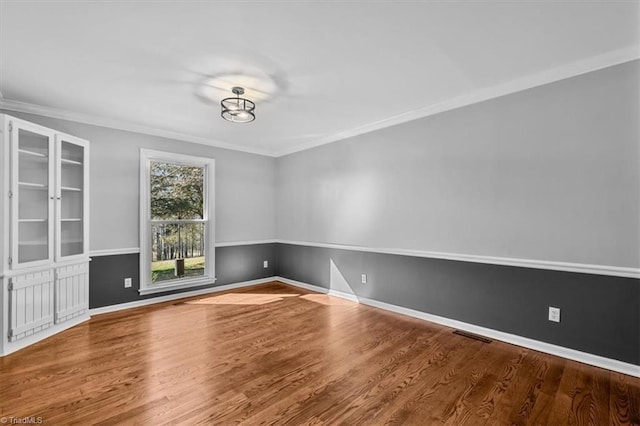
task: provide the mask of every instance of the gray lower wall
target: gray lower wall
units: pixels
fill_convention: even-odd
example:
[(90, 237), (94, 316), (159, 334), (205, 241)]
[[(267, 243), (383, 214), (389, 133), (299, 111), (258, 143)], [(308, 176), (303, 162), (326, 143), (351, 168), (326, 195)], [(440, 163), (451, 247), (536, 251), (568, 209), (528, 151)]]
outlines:
[[(640, 280), (635, 279), (415, 257), (277, 243), (216, 247), (216, 269), (217, 283), (181, 291), (186, 291), (277, 276), (341, 291), (350, 291), (359, 296), (573, 349), (634, 364), (640, 365)], [(93, 257), (90, 267), (90, 308), (96, 308), (182, 292), (174, 291), (144, 296), (139, 295), (139, 256), (134, 254)], [(561, 307), (561, 324), (547, 321), (548, 306)], [(123, 283), (125, 277), (133, 277), (133, 287), (125, 289)], [(367, 284), (361, 284), (362, 273), (367, 274)], [(269, 268), (263, 268), (263, 260), (269, 260)]]
[[(90, 266), (90, 283), (89, 302), (90, 308), (96, 308), (130, 302), (183, 292), (275, 276), (277, 272), (277, 249), (276, 244), (257, 244), (249, 245), (222, 247), (216, 248), (215, 256), (216, 262), (216, 280), (215, 284), (142, 296), (139, 292), (139, 254), (129, 254), (93, 257)], [(133, 281), (131, 288), (124, 288), (124, 281), (125, 277), (131, 277)], [(268, 260), (269, 268), (263, 268), (263, 260)]]
[[(635, 279), (465, 262), (285, 244), (278, 244), (278, 276), (328, 288), (342, 284), (331, 281), (331, 262), (344, 278), (353, 292), (359, 296), (557, 345), (630, 363), (640, 365), (640, 280)], [(547, 320), (548, 306), (561, 307), (561, 323), (552, 323)], [(367, 273), (367, 284), (361, 284), (361, 273)], [(339, 291), (349, 290), (338, 286)]]

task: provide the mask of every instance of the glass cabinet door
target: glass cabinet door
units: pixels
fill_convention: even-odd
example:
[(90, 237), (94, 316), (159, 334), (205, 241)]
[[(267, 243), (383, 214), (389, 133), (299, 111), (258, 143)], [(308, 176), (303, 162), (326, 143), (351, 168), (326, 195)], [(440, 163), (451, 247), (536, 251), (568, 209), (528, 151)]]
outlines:
[(56, 215), (58, 219), (56, 229), (56, 258), (60, 259), (86, 254), (85, 228), (86, 224), (86, 207), (87, 173), (85, 161), (87, 146), (85, 141), (67, 136), (57, 136), (56, 145), (57, 174)]
[(49, 262), (52, 258), (53, 216), (52, 204), (54, 196), (53, 183), (54, 179), (53, 166), (53, 134), (46, 129), (20, 121), (13, 121), (11, 125), (11, 151), (12, 155), (11, 186), (12, 207), (11, 212), (11, 260), (13, 268), (25, 264), (32, 265)]

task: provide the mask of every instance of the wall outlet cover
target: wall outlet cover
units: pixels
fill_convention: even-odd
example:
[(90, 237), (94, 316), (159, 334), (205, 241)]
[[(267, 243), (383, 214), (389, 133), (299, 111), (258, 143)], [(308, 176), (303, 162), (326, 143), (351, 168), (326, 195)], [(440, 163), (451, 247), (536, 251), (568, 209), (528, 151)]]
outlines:
[(361, 282), (362, 284), (366, 284), (367, 282), (367, 275), (365, 274), (361, 274)]
[(125, 278), (124, 281), (124, 286), (125, 288), (129, 288), (132, 287), (132, 278)]
[(560, 321), (560, 308), (553, 307), (549, 307), (548, 321), (549, 320), (550, 321), (559, 323)]
[(268, 262), (269, 261), (265, 260), (263, 262), (263, 268), (268, 268)]

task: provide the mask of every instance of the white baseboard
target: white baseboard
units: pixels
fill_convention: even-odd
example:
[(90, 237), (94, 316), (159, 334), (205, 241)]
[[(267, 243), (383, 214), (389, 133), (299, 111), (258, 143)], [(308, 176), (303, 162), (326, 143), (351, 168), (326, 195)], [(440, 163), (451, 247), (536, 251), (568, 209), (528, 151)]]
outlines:
[(306, 289), (314, 292), (321, 293), (342, 298), (348, 300), (355, 302), (360, 302), (356, 295), (343, 292), (309, 284), (301, 282), (278, 276), (274, 279), (283, 283)]
[[(277, 276), (209, 288), (200, 290), (185, 292), (88, 310), (91, 315), (95, 315), (143, 306), (167, 301), (261, 284), (273, 281), (277, 281), (311, 291), (326, 294), (393, 312), (476, 334), (500, 341), (587, 364), (636, 377), (640, 377), (640, 366), (571, 349), (556, 345), (471, 324), (415, 310), (322, 287)], [(76, 325), (71, 320), (69, 326)], [(78, 323), (88, 319), (88, 317), (78, 322)]]
[(0, 356), (5, 356), (20, 350), (55, 335), (90, 319), (89, 315), (85, 314), (71, 319), (60, 324), (55, 324), (46, 330), (40, 331), (29, 336), (23, 338), (14, 342), (5, 342), (4, 352)]
[(242, 282), (196, 290), (177, 293), (169, 295), (156, 297), (130, 302), (90, 309), (89, 311), (91, 315), (96, 315), (123, 310), (144, 306), (157, 303), (195, 296), (218, 292), (256, 285), (278, 280), (278, 277), (269, 277), (260, 279)]
[(335, 291), (322, 287), (280, 277), (276, 277), (277, 281), (320, 293), (324, 293), (354, 301), (367, 305), (419, 319), (472, 333), (515, 345), (587, 364), (636, 377), (640, 377), (640, 366), (552, 344), (471, 324), (407, 308), (375, 300)]

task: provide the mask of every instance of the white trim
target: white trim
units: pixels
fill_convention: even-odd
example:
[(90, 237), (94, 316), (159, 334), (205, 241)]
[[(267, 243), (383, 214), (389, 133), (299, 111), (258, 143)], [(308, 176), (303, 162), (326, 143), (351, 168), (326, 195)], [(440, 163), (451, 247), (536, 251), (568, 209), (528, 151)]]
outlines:
[(613, 66), (639, 59), (640, 51), (638, 46), (631, 46), (581, 60), (485, 88), (445, 100), (439, 103), (429, 105), (336, 133), (326, 137), (302, 143), (277, 151), (275, 156), (279, 157), (312, 148), (415, 120), (515, 93)]
[(162, 302), (184, 298), (212, 293), (261, 284), (276, 281), (276, 277), (269, 277), (260, 279), (212, 287), (204, 289), (178, 293), (169, 295), (156, 297), (130, 302), (113, 305), (97, 308), (89, 309), (89, 313), (92, 315), (96, 315), (139, 307)]
[(596, 265), (566, 262), (500, 257), (442, 252), (389, 248), (382, 248), (346, 245), (285, 240), (277, 240), (278, 243), (344, 250), (368, 252), (384, 254), (398, 255), (439, 259), (488, 264), (510, 266), (539, 269), (581, 273), (632, 278), (640, 278), (640, 268), (623, 267), (602, 265)]
[(224, 142), (210, 138), (198, 136), (162, 129), (158, 129), (121, 120), (83, 113), (74, 112), (56, 108), (7, 99), (0, 97), (0, 109), (71, 121), (79, 123), (103, 127), (176, 140), (194, 143), (225, 149), (272, 157), (276, 155), (273, 150), (254, 147), (248, 147)]
[[(130, 247), (132, 248), (108, 249), (94, 250), (90, 252), (91, 257), (108, 256), (115, 255), (132, 254), (136, 254), (140, 253), (140, 247)], [(268, 239), (266, 240), (253, 240), (247, 241), (225, 242), (215, 243), (215, 248), (222, 247), (241, 246), (248, 245), (269, 244), (279, 242), (275, 239)]]
[(273, 157), (279, 157), (392, 126), (518, 92), (639, 59), (640, 55), (638, 46), (630, 46), (580, 60), (554, 68), (465, 94), (434, 104), (335, 133), (329, 136), (294, 145), (280, 150), (243, 146), (224, 142), (209, 138), (181, 133), (169, 130), (158, 129), (121, 120), (83, 113), (73, 112), (55, 108), (6, 99), (0, 95), (0, 109), (26, 113), (115, 129), (201, 144), (226, 149)]
[(133, 248), (110, 249), (94, 250), (90, 252), (90, 256), (93, 257), (107, 256), (118, 255), (132, 254), (136, 254), (140, 253), (140, 248), (136, 247), (132, 247)]
[(216, 281), (216, 277), (212, 278), (207, 276), (202, 277), (184, 278), (168, 280), (163, 284), (153, 284), (144, 288), (140, 288), (138, 291), (140, 295), (147, 295), (160, 293), (164, 293), (170, 291), (179, 290), (207, 285), (213, 285)]
[(141, 148), (139, 162), (140, 166), (139, 173), (140, 196), (139, 227), (140, 242), (151, 242), (150, 188), (150, 165), (152, 161), (158, 161), (176, 163), (188, 166), (196, 166), (204, 168), (203, 185), (203, 211), (205, 259), (204, 276), (197, 279), (181, 279), (177, 282), (169, 282), (162, 286), (152, 285), (151, 263), (152, 257), (150, 245), (141, 245), (139, 260), (139, 293), (144, 295), (148, 294), (209, 284), (215, 282), (215, 163), (215, 159), (210, 157), (188, 155), (171, 152)]
[(276, 243), (279, 241), (275, 239), (269, 239), (267, 240), (260, 240), (246, 241), (228, 242), (224, 242), (216, 243), (215, 246), (218, 247), (224, 247), (239, 246), (250, 245), (267, 244)]
[[(553, 355), (636, 377), (640, 377), (640, 366), (551, 344), (467, 323), (403, 307), (363, 297), (357, 297), (358, 302), (366, 305), (449, 327), (462, 330), (504, 342)], [(275, 277), (278, 281), (309, 290), (341, 297), (342, 292), (333, 292), (329, 289), (280, 277)], [(353, 295), (347, 295), (346, 299), (353, 301)]]
[(524, 337), (450, 319), (395, 305), (366, 298), (360, 298), (361, 303), (378, 308), (416, 318), (453, 328), (462, 330), (515, 345), (595, 366), (637, 377), (640, 377), (640, 366), (560, 346)]
[[(511, 258), (475, 255), (391, 248), (379, 248), (339, 244), (319, 243), (288, 240), (270, 239), (266, 240), (243, 241), (216, 243), (214, 247), (230, 247), (235, 246), (276, 243), (356, 251), (429, 258), (498, 265), (568, 272), (583, 273), (608, 276), (616, 276), (630, 278), (640, 278), (640, 268), (623, 267), (537, 260), (529, 259)], [(126, 254), (135, 254), (140, 252), (140, 248), (124, 248), (122, 249), (113, 249), (97, 250), (90, 253), (92, 257)]]
[(340, 291), (309, 284), (294, 280), (289, 279), (282, 277), (278, 276), (274, 279), (283, 283), (306, 289), (312, 291), (329, 295), (338, 297), (355, 302), (359, 302), (359, 298), (354, 294), (352, 294)]
[(59, 324), (55, 324), (48, 328), (13, 342), (5, 342), (4, 352), (0, 353), (0, 356), (5, 356), (15, 352), (46, 339), (84, 322), (90, 320), (90, 315), (85, 314)]
[[(56, 268), (66, 267), (81, 264), (87, 263), (91, 261), (91, 257), (81, 257), (79, 258), (75, 258), (71, 260), (67, 260), (58, 262), (53, 262), (31, 268), (30, 267), (28, 272), (31, 273), (46, 271)], [(0, 277), (12, 277), (18, 275), (24, 274), (26, 271), (19, 269), (10, 269), (5, 271)]]

